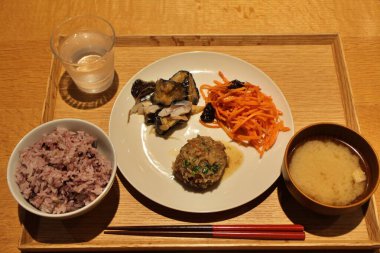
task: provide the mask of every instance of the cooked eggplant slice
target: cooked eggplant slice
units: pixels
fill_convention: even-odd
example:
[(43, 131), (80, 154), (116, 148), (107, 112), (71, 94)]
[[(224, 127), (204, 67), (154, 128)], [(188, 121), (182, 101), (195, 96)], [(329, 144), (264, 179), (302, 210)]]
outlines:
[(190, 101), (193, 105), (197, 105), (199, 101), (199, 91), (197, 87), (194, 79), (191, 73), (187, 71), (183, 70), (179, 71), (170, 78), (169, 80), (174, 81), (178, 83), (180, 83), (185, 87), (186, 93), (186, 100)]
[(131, 89), (131, 93), (134, 98), (139, 100), (153, 93), (155, 90), (156, 83), (152, 81), (148, 82), (144, 81), (140, 79), (137, 79), (133, 84)]
[(145, 123), (147, 125), (154, 125), (156, 133), (159, 135), (165, 135), (174, 130), (174, 126), (175, 126), (188, 121), (193, 112), (193, 108), (198, 104), (199, 98), (199, 92), (196, 86), (195, 80), (190, 72), (183, 70), (176, 72), (169, 80), (160, 79), (155, 82), (151, 81), (149, 82), (138, 79), (134, 82), (131, 89), (131, 93), (135, 100), (135, 105), (130, 111), (129, 115), (134, 113), (143, 114)]
[(129, 112), (128, 117), (128, 121), (129, 123), (130, 116), (133, 114), (137, 114), (144, 115), (144, 120), (146, 125), (150, 125), (155, 123), (155, 118), (156, 118), (158, 114), (162, 109), (163, 108), (158, 105), (154, 105), (149, 101), (145, 100), (147, 101), (140, 102), (134, 105), (130, 111)]
[(191, 113), (192, 109), (192, 105), (190, 101), (184, 100), (185, 101), (180, 101), (173, 103), (170, 107), (166, 107), (161, 110), (158, 115), (158, 116), (162, 117), (169, 116), (173, 117), (174, 116), (185, 115)]
[(186, 92), (185, 87), (180, 83), (178, 83), (174, 81), (169, 80), (159, 79), (156, 83), (155, 87), (155, 91), (151, 97), (153, 104), (160, 104), (166, 106), (170, 106), (173, 102), (183, 100), (185, 100), (187, 95)]
[(150, 112), (144, 115), (144, 120), (146, 125), (151, 125), (156, 123), (156, 119), (158, 118), (158, 114), (160, 110), (159, 110), (155, 112)]
[(173, 128), (176, 125), (181, 122), (183, 122), (182, 120), (174, 119), (169, 116), (165, 117), (161, 117), (157, 116), (155, 120), (155, 129), (157, 134), (159, 135), (163, 135)]

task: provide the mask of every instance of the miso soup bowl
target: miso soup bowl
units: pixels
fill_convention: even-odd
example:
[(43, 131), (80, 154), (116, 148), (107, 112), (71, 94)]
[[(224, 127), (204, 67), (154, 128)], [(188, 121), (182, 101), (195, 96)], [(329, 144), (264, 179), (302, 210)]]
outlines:
[[(330, 123), (319, 123), (305, 127), (297, 132), (291, 139), (286, 148), (282, 169), (282, 174), (287, 188), (290, 193), (300, 204), (316, 213), (327, 215), (341, 215), (356, 210), (369, 201), (371, 197), (377, 189), (379, 181), (379, 167), (377, 155), (366, 139), (352, 129), (341, 125)], [(366, 165), (367, 184), (364, 193), (351, 203), (339, 206), (330, 205), (322, 203), (311, 198), (296, 185), (289, 169), (290, 162), (294, 151), (301, 144), (310, 139), (314, 139), (316, 138), (333, 138), (346, 143), (348, 145), (360, 156)]]

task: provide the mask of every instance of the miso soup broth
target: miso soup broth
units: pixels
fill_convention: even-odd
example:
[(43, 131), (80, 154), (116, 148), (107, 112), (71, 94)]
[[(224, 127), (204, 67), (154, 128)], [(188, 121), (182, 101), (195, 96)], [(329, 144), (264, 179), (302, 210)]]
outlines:
[(321, 203), (330, 205), (339, 206), (350, 204), (366, 191), (367, 183), (367, 178), (365, 164), (360, 156), (349, 146), (343, 142), (335, 139), (325, 138), (317, 138), (308, 140), (296, 147), (292, 153), (289, 168), (290, 174), (294, 182), (298, 188), (311, 198)]

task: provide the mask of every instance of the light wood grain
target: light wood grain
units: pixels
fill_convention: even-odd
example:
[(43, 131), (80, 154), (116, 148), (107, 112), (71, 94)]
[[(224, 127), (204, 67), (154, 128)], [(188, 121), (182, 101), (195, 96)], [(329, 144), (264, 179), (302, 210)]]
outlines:
[[(380, 2), (376, 0), (361, 1), (353, 0), (341, 1), (307, 0), (295, 1), (169, 1), (159, 0), (128, 1), (64, 0), (52, 1), (38, 0), (34, 1), (6, 0), (0, 2), (0, 22), (3, 28), (0, 34), (0, 81), (1, 87), (0, 120), (2, 147), (0, 151), (0, 161), (2, 174), (0, 182), (3, 186), (1, 190), (0, 235), (1, 252), (18, 252), (17, 245), (21, 231), (17, 205), (7, 189), (5, 176), (8, 158), (13, 148), (23, 135), (41, 122), (48, 76), (50, 72), (51, 56), (48, 43), (50, 33), (55, 24), (65, 17), (85, 13), (93, 13), (104, 17), (114, 24), (117, 35), (213, 34), (320, 34), (339, 33), (350, 79), (354, 104), (361, 132), (371, 143), (380, 155), (380, 124), (378, 95), (380, 92)], [(119, 79), (123, 84), (141, 65), (136, 66), (125, 59), (119, 59), (120, 64), (131, 70)], [(276, 73), (263, 62), (261, 67), (271, 75)], [(68, 114), (63, 106), (59, 112), (62, 117)], [(86, 117), (86, 112), (78, 110), (80, 116)], [(306, 124), (308, 120), (298, 119), (301, 124)], [(100, 124), (105, 126), (107, 121), (106, 117)], [(334, 245), (338, 247), (342, 244), (335, 241)], [(160, 217), (157, 222), (162, 221), (166, 217)], [(324, 72), (319, 73), (323, 81)], [(126, 198), (139, 205), (135, 200)], [(379, 190), (376, 195), (379, 200)]]

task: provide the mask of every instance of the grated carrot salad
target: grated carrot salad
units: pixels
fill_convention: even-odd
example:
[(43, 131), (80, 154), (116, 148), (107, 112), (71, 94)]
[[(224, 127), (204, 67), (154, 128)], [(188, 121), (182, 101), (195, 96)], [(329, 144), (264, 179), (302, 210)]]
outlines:
[(259, 86), (246, 82), (239, 88), (229, 89), (231, 83), (220, 70), (219, 75), (222, 81), (214, 80), (215, 86), (204, 84), (200, 86), (200, 91), (206, 103), (211, 103), (215, 111), (215, 119), (212, 123), (201, 122), (204, 126), (212, 128), (222, 128), (231, 139), (243, 145), (254, 147), (259, 153), (261, 158), (265, 152), (273, 146), (277, 139), (278, 133), (288, 131), (291, 129), (285, 126), (280, 117), (283, 113), (277, 109), (271, 97), (264, 94)]

